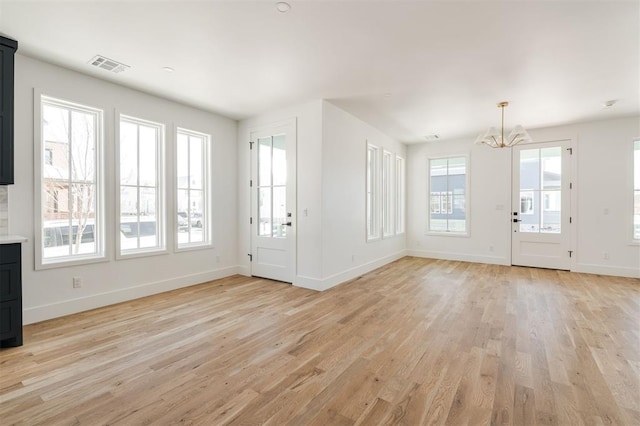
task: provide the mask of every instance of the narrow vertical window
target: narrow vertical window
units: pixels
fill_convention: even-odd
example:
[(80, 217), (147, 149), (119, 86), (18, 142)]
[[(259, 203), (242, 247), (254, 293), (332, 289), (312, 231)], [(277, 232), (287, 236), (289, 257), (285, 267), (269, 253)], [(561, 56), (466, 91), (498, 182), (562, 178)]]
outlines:
[(429, 191), (430, 195), (429, 232), (440, 232), (466, 234), (468, 229), (467, 222), (468, 212), (466, 207), (468, 194), (467, 189), (468, 178), (466, 157), (449, 157), (451, 158), (429, 159)]
[(165, 250), (166, 245), (164, 235), (163, 159), (164, 145), (164, 126), (160, 124), (120, 115), (119, 154), (119, 228), (120, 254), (124, 255)]
[(40, 228), (40, 249), (37, 257), (39, 266), (104, 257), (103, 207), (102, 202), (104, 189), (101, 177), (103, 165), (102, 152), (102, 129), (103, 111), (80, 105), (42, 96), (40, 100), (41, 138), (39, 142), (41, 178), (38, 191), (41, 205)]
[(633, 209), (634, 214), (633, 218), (633, 240), (640, 240), (640, 140), (636, 140), (634, 143), (634, 178)]
[(379, 203), (378, 199), (379, 165), (379, 148), (373, 145), (367, 144), (366, 172), (366, 215), (367, 241), (379, 239), (381, 230), (380, 228), (378, 208)]
[(395, 230), (396, 234), (404, 233), (405, 229), (405, 172), (404, 159), (400, 157), (396, 157), (396, 167), (395, 171), (396, 175), (395, 185), (396, 183), (395, 196)]
[(176, 177), (177, 197), (177, 223), (176, 227), (178, 248), (182, 248), (194, 246), (207, 245), (211, 242), (210, 233), (208, 185), (209, 187), (209, 171), (210, 135), (178, 128), (176, 142), (177, 162), (177, 173)]
[(392, 164), (393, 154), (385, 150), (383, 151), (382, 166), (382, 203), (383, 207), (382, 211), (383, 233), (384, 237), (392, 236), (394, 234), (393, 217), (394, 210), (393, 207), (393, 183)]

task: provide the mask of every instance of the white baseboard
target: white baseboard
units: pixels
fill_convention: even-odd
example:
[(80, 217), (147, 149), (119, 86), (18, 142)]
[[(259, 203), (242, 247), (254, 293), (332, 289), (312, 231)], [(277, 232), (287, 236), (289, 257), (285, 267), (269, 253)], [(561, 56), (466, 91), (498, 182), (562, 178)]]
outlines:
[(251, 274), (251, 270), (250, 266), (244, 265), (241, 265), (237, 266), (239, 275), (248, 276), (248, 277), (252, 276)]
[(201, 273), (183, 276), (144, 284), (136, 286), (64, 301), (50, 304), (26, 308), (23, 311), (23, 324), (29, 324), (89, 310), (160, 293), (223, 278), (241, 273), (241, 266), (232, 266)]
[(299, 287), (319, 291), (323, 291), (355, 278), (394, 261), (406, 256), (406, 250), (402, 250), (398, 252), (366, 263), (322, 279), (303, 276), (296, 276), (293, 285)]
[(444, 260), (450, 260), (480, 263), (502, 265), (510, 265), (510, 260), (500, 256), (489, 256), (451, 252), (443, 252), (427, 250), (407, 250), (407, 255), (416, 257), (437, 259)]
[(609, 266), (594, 264), (589, 264), (577, 263), (572, 271), (572, 272), (576, 272), (593, 274), (614, 276), (634, 278), (640, 278), (640, 268), (633, 268), (617, 266)]

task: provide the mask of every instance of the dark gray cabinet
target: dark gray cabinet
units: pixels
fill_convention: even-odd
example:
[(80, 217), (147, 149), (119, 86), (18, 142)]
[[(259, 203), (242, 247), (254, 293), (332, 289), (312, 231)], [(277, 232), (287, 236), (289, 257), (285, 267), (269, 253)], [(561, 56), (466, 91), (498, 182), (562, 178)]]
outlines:
[(4, 37), (0, 36), (0, 184), (14, 184), (14, 73), (14, 58), (18, 45), (17, 41)]
[(21, 243), (8, 244), (0, 245), (0, 347), (6, 347), (21, 346), (23, 342), (22, 325), (22, 300), (21, 277)]

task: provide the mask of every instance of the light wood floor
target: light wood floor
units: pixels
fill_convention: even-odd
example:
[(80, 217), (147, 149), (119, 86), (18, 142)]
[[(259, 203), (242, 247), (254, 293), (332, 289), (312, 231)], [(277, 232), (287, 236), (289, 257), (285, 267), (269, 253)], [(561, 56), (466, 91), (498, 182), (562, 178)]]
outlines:
[(0, 424), (84, 425), (195, 424), (273, 425), (430, 424), (561, 424), (640, 424), (640, 280), (618, 278), (545, 270), (412, 258), (405, 258), (322, 294), (256, 278), (235, 277), (25, 327), (25, 346), (0, 351)]

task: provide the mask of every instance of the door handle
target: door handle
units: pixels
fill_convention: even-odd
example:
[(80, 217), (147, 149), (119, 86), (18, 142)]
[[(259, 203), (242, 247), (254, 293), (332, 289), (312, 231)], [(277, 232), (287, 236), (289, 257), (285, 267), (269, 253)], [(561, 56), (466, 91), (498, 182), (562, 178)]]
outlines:
[(513, 219), (513, 223), (521, 222), (522, 220), (515, 218)]
[(288, 226), (292, 226), (292, 222), (286, 222), (285, 225)]

